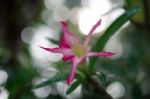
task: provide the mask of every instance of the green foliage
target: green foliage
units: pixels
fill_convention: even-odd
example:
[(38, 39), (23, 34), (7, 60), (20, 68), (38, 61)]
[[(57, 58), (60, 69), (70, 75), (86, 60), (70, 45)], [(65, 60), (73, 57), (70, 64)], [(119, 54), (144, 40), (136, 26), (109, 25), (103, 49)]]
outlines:
[(96, 74), (100, 80), (103, 86), (106, 87), (107, 79), (106, 74), (101, 73), (97, 72)]
[[(111, 36), (115, 34), (118, 29), (119, 29), (128, 21), (138, 12), (139, 8), (135, 7), (133, 8), (132, 8), (128, 10), (123, 14), (116, 19), (108, 28), (104, 33), (97, 41), (93, 47), (92, 50), (96, 51), (100, 51), (103, 50), (104, 47), (107, 42)], [(89, 70), (92, 71), (96, 62), (98, 59), (98, 57), (94, 57), (90, 59)]]
[(54, 44), (58, 45), (59, 43), (59, 41), (55, 39), (51, 38), (48, 38), (48, 40)]
[(39, 84), (34, 86), (34, 88), (38, 88), (43, 87), (47, 85), (48, 85), (62, 81), (65, 81), (68, 75), (68, 73), (66, 74), (58, 75), (51, 78), (50, 79), (43, 82)]
[(76, 81), (71, 84), (66, 92), (67, 95), (74, 91), (81, 83), (78, 81)]
[(131, 8), (132, 7), (132, 3), (131, 0), (124, 0), (125, 4), (126, 7), (127, 5), (127, 8)]
[[(31, 68), (23, 68), (23, 69), (17, 72), (18, 71), (14, 72), (14, 71), (12, 72), (10, 77), (9, 78), (8, 82), (6, 83), (6, 87), (9, 91), (10, 92), (9, 97), (9, 99), (14, 99), (18, 97), (19, 98), (25, 97), (24, 96), (24, 94), (28, 94), (32, 96), (34, 96), (30, 93), (32, 92), (27, 90), (31, 89), (32, 83), (31, 83), (34, 76), (38, 74), (37, 73), (35, 69)], [(21, 93), (19, 96), (18, 93), (21, 92)], [(26, 92), (27, 91), (29, 92)]]

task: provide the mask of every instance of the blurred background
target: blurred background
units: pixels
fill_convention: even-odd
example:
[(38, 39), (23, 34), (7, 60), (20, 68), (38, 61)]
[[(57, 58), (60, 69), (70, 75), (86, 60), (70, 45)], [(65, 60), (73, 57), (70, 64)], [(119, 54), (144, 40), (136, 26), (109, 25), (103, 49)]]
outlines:
[(102, 23), (100, 27), (96, 30), (93, 36), (93, 40), (90, 42), (89, 49), (93, 46), (96, 41), (104, 32), (115, 20), (129, 9), (135, 6), (139, 7), (140, 11), (131, 19), (124, 24), (108, 41), (105, 46), (103, 50), (112, 52), (117, 53), (110, 58), (100, 58), (97, 62), (95, 69), (104, 76), (101, 77), (99, 82), (114, 99), (150, 99), (150, 37), (150, 0), (1, 0), (0, 3), (0, 99), (93, 99), (90, 97), (94, 97), (90, 91), (81, 85), (76, 88), (70, 95), (66, 95), (66, 91), (68, 87), (65, 81), (59, 81), (55, 83), (50, 83), (43, 86), (39, 88), (33, 88), (33, 86), (39, 84), (52, 78), (64, 74), (70, 70), (70, 63), (62, 62), (62, 55), (54, 53), (47, 52), (40, 48), (39, 49), (39, 45), (47, 47), (53, 48), (58, 46), (60, 37), (62, 33), (59, 22), (63, 20), (63, 21), (67, 21), (70, 32), (71, 31), (77, 35), (82, 39), (86, 36), (93, 25), (100, 19), (102, 19)]

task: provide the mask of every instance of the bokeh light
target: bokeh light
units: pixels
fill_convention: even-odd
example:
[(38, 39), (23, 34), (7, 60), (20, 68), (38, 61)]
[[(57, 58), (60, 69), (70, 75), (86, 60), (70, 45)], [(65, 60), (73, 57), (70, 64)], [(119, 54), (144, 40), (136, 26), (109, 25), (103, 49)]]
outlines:
[(44, 87), (38, 88), (33, 91), (35, 95), (39, 98), (45, 98), (50, 94), (52, 90), (50, 86), (46, 86)]
[(109, 85), (108, 86), (106, 89), (106, 90), (113, 98), (114, 99), (119, 99), (125, 95), (125, 88), (124, 87), (121, 83), (116, 81), (117, 82), (114, 82)]
[(46, 25), (41, 25), (37, 27), (36, 28), (34, 32), (35, 35), (34, 36), (31, 43), (31, 52), (34, 58), (41, 61), (51, 61), (55, 62), (60, 60), (62, 56), (61, 54), (58, 54), (47, 52), (40, 48), (39, 46), (51, 47), (52, 48), (56, 47), (58, 45), (56, 45), (52, 43), (51, 44), (49, 40), (48, 42), (48, 38), (55, 38), (54, 35), (55, 35), (50, 28)]
[(30, 44), (31, 42), (31, 40), (33, 36), (33, 29), (34, 31), (33, 27), (28, 27), (24, 28), (21, 34), (21, 38), (24, 43)]
[[(80, 11), (78, 17), (80, 18), (78, 18), (79, 20), (78, 21), (79, 27), (82, 33), (84, 34), (88, 34), (88, 33), (93, 25), (100, 19), (104, 20), (103, 21), (103, 23), (100, 28), (99, 28), (94, 32), (100, 32), (104, 30), (109, 25), (110, 21), (109, 22), (110, 18), (107, 16), (102, 16), (111, 9), (111, 5), (109, 0), (89, 0), (86, 7), (84, 4), (84, 6)], [(84, 0), (83, 2), (85, 2)]]
[(7, 80), (8, 76), (8, 75), (4, 70), (0, 70), (0, 85), (4, 84)]
[(54, 9), (58, 7), (59, 6), (63, 5), (65, 1), (66, 0), (44, 0), (44, 2), (45, 6), (49, 9)]
[(0, 99), (8, 99), (9, 93), (7, 90), (2, 87), (0, 87)]
[(53, 12), (53, 16), (56, 22), (64, 21), (68, 19), (70, 15), (69, 10), (67, 7), (63, 6), (60, 6), (56, 8)]
[(66, 98), (69, 99), (80, 99), (81, 95), (81, 86), (78, 86), (78, 88), (74, 90), (71, 94), (67, 95), (66, 94), (67, 89), (69, 88), (67, 84), (63, 82), (59, 82), (58, 84), (57, 82), (57, 87), (59, 94), (60, 94), (66, 99)]

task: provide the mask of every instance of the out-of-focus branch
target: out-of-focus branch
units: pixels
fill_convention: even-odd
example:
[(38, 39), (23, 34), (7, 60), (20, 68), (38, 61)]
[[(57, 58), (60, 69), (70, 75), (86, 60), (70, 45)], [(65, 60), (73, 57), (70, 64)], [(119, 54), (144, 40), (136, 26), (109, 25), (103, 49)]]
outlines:
[(150, 17), (149, 8), (149, 4), (148, 0), (143, 0), (143, 4), (145, 16), (145, 25), (149, 27), (150, 25)]
[(101, 99), (113, 99), (106, 91), (101, 85), (100, 87), (100, 84), (93, 78), (89, 78), (88, 80), (90, 84), (92, 87), (92, 88), (96, 94), (97, 94), (103, 98)]
[[(2, 31), (1, 35), (3, 35), (4, 44), (7, 49), (10, 52), (11, 56), (6, 64), (6, 66), (10, 67), (10, 68), (16, 65), (16, 63), (20, 63), (18, 61), (18, 54), (20, 53), (21, 37), (21, 31), (27, 26), (37, 19), (37, 17), (39, 17), (40, 10), (38, 9), (41, 9), (41, 4), (42, 6), (41, 0), (27, 0), (23, 1), (13, 0), (2, 0), (0, 6), (0, 19), (0, 26), (2, 26), (1, 29), (2, 27), (4, 31)], [(17, 67), (19, 66), (18, 64)], [(12, 66), (9, 66), (10, 65)]]

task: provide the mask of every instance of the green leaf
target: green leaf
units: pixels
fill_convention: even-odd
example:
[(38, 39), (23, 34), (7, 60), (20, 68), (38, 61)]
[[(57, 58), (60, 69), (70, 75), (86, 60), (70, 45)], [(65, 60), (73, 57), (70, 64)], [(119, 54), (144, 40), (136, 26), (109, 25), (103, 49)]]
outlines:
[(82, 82), (86, 81), (85, 80), (85, 76), (82, 72), (78, 72), (77, 70), (75, 78), (79, 81)]
[(59, 43), (59, 41), (55, 39), (51, 38), (48, 38), (48, 40), (54, 44), (58, 45)]
[(132, 4), (132, 0), (124, 0), (127, 7), (127, 8), (131, 8)]
[(66, 92), (67, 95), (74, 91), (81, 83), (85, 81), (85, 77), (84, 76), (81, 72), (77, 72), (75, 77), (77, 81), (73, 82), (70, 86)]
[(66, 80), (66, 79), (68, 75), (69, 74), (65, 74), (63, 75), (58, 75), (49, 79), (50, 80), (47, 80), (39, 84), (34, 86), (33, 88), (39, 88), (50, 84), (62, 81)]
[[(112, 35), (114, 35), (118, 29), (119, 29), (129, 20), (140, 10), (138, 9), (140, 8), (134, 7), (128, 10), (123, 14), (116, 19), (107, 29), (101, 37), (100, 37), (92, 48), (93, 51), (102, 51), (105, 45)], [(93, 70), (93, 68), (96, 63), (96, 62), (98, 59), (98, 57), (94, 57), (90, 59), (89, 70), (91, 73)]]
[(30, 83), (36, 75), (38, 75), (37, 71), (33, 68), (19, 68), (19, 72), (18, 70), (8, 71), (9, 73), (9, 78), (5, 86), (6, 89), (10, 92), (9, 95), (9, 99), (15, 99), (15, 96), (18, 95), (18, 94), (21, 90), (21, 94), (19, 95), (22, 95), (27, 89), (30, 90), (31, 83)]
[(106, 87), (107, 79), (106, 75), (102, 73), (98, 73), (100, 72), (96, 73), (96, 74), (100, 80), (103, 86)]
[(67, 95), (74, 91), (81, 83), (82, 82), (76, 81), (72, 83), (66, 92)]

